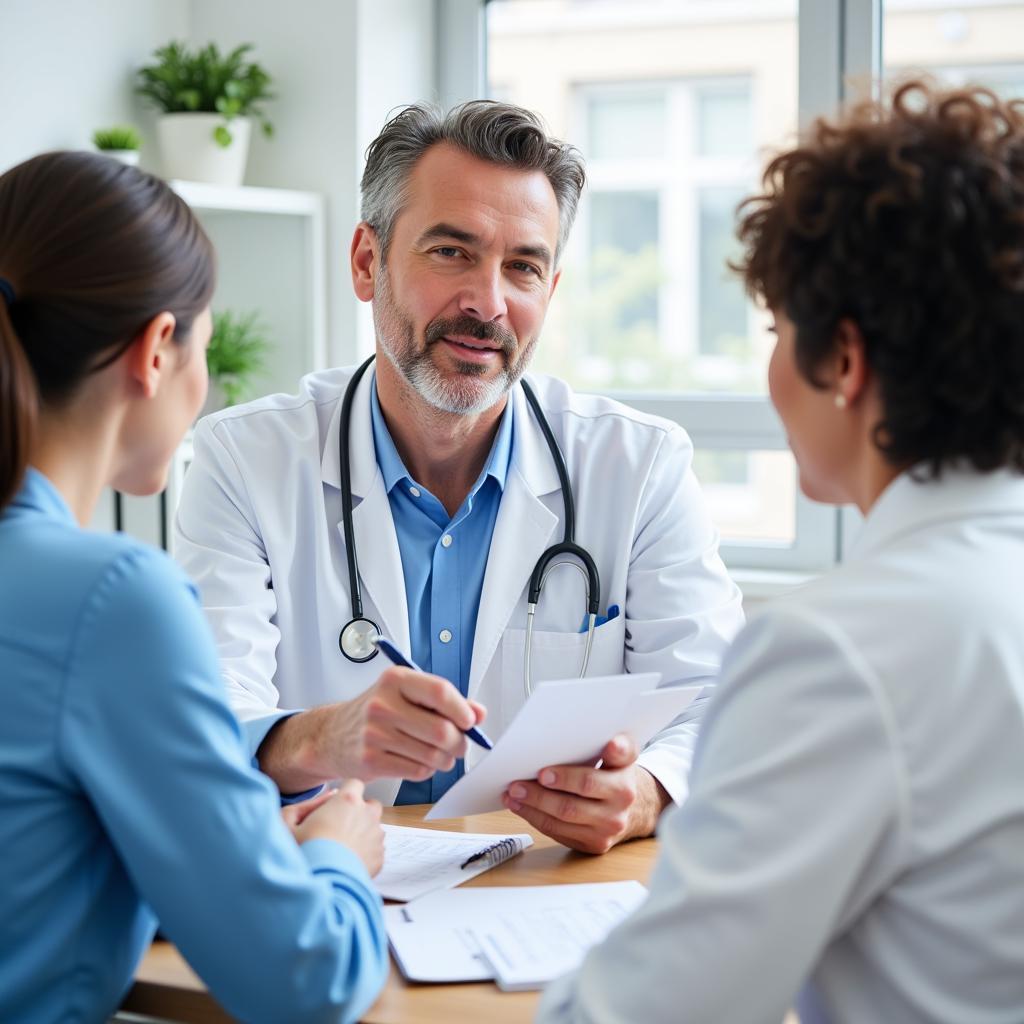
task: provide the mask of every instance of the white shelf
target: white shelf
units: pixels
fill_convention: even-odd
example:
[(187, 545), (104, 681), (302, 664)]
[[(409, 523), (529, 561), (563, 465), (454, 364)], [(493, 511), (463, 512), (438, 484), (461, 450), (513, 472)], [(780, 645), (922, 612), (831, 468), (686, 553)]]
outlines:
[(328, 365), (325, 203), (321, 194), (289, 189), (244, 186), (234, 187), (174, 179), (170, 186), (188, 203), (203, 224), (217, 249), (219, 272), (213, 309), (258, 310), (274, 341), (266, 376), (256, 383), (256, 393), (294, 390), (301, 375)]
[(245, 186), (233, 187), (172, 179), (169, 186), (195, 210), (204, 211), (232, 211), (262, 214), (274, 214), (323, 217), (324, 201), (322, 196), (316, 193), (285, 189)]

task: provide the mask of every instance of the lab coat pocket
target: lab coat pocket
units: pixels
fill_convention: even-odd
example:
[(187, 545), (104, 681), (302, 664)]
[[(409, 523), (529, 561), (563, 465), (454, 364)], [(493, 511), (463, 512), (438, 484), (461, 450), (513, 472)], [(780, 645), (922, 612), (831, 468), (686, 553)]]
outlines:
[[(546, 681), (578, 678), (582, 667), (587, 637), (586, 633), (570, 633), (534, 630), (532, 637), (531, 669), (533, 686)], [(503, 636), (501, 648), (502, 692), (501, 708), (504, 728), (526, 700), (524, 673), (526, 629), (507, 629)], [(624, 641), (625, 619), (621, 615), (595, 628), (587, 672), (588, 678), (624, 672)]]

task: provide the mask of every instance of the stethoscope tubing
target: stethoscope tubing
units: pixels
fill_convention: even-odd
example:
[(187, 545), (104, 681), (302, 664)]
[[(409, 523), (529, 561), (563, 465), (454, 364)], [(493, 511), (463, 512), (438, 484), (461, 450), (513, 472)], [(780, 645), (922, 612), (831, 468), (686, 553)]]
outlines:
[[(524, 665), (526, 694), (532, 691), (531, 657), (533, 622), (542, 587), (554, 559), (563, 554), (578, 559), (587, 580), (587, 637), (581, 673), (585, 675), (589, 660), (600, 599), (600, 579), (595, 561), (587, 550), (575, 542), (575, 505), (565, 460), (532, 387), (524, 378), (521, 385), (550, 452), (558, 475), (564, 510), (563, 540), (545, 550), (535, 564), (528, 587), (527, 631)], [(358, 384), (375, 358), (371, 355), (357, 369), (348, 383), (343, 399), (339, 427), (339, 463), (342, 506), (342, 524), (345, 543), (352, 617), (339, 633), (339, 647), (346, 658), (357, 663), (371, 660), (378, 652), (375, 646), (367, 656), (346, 649), (346, 637), (355, 638), (360, 632), (359, 626), (364, 623), (380, 636), (380, 630), (376, 623), (364, 617), (352, 516), (351, 455), (349, 448), (351, 413)]]

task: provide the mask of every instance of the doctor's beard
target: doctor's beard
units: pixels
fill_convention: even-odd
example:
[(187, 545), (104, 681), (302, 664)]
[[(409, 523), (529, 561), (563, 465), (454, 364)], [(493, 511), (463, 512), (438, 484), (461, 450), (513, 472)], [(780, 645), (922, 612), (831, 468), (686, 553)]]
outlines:
[[(516, 359), (516, 336), (506, 328), (492, 322), (484, 322), (468, 316), (442, 317), (427, 323), (422, 348), (417, 345), (415, 326), (395, 301), (385, 272), (378, 279), (373, 308), (376, 335), (385, 354), (411, 388), (430, 405), (440, 411), (460, 415), (476, 414), (490, 408), (502, 399), (520, 378), (530, 362), (538, 337), (532, 338)], [(500, 343), (504, 364), (495, 378), (483, 379), (488, 368), (477, 363), (457, 362), (457, 374), (453, 377), (446, 376), (434, 363), (431, 348), (440, 339), (449, 334), (459, 334)]]

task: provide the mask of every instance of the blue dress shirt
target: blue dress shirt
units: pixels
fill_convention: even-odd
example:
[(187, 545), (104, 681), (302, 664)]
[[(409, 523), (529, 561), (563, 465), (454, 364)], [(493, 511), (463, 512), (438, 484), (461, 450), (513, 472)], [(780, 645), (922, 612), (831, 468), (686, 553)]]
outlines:
[(269, 780), (251, 768), (224, 694), (213, 641), (191, 585), (168, 557), (123, 535), (92, 534), (79, 529), (62, 497), (43, 475), (30, 469), (21, 490), (0, 521), (0, 1021), (104, 1021), (122, 1001), (140, 957), (153, 935), (156, 919), (231, 1014), (247, 1021), (354, 1021), (373, 1002), (387, 973), (387, 952), (379, 899), (355, 854), (328, 839), (297, 845), (281, 821), (278, 796)]
[[(412, 659), (424, 670), (445, 677), (467, 696), (476, 622), (491, 540), (511, 457), (513, 432), (513, 403), (507, 403), (488, 459), (480, 475), (455, 515), (450, 517), (439, 500), (411, 478), (391, 438), (381, 410), (375, 384), (371, 393), (371, 417), (376, 456), (389, 498), (400, 551), (407, 599)], [(450, 772), (437, 772), (424, 782), (403, 781), (395, 804), (436, 802), (465, 770), (461, 758)]]

